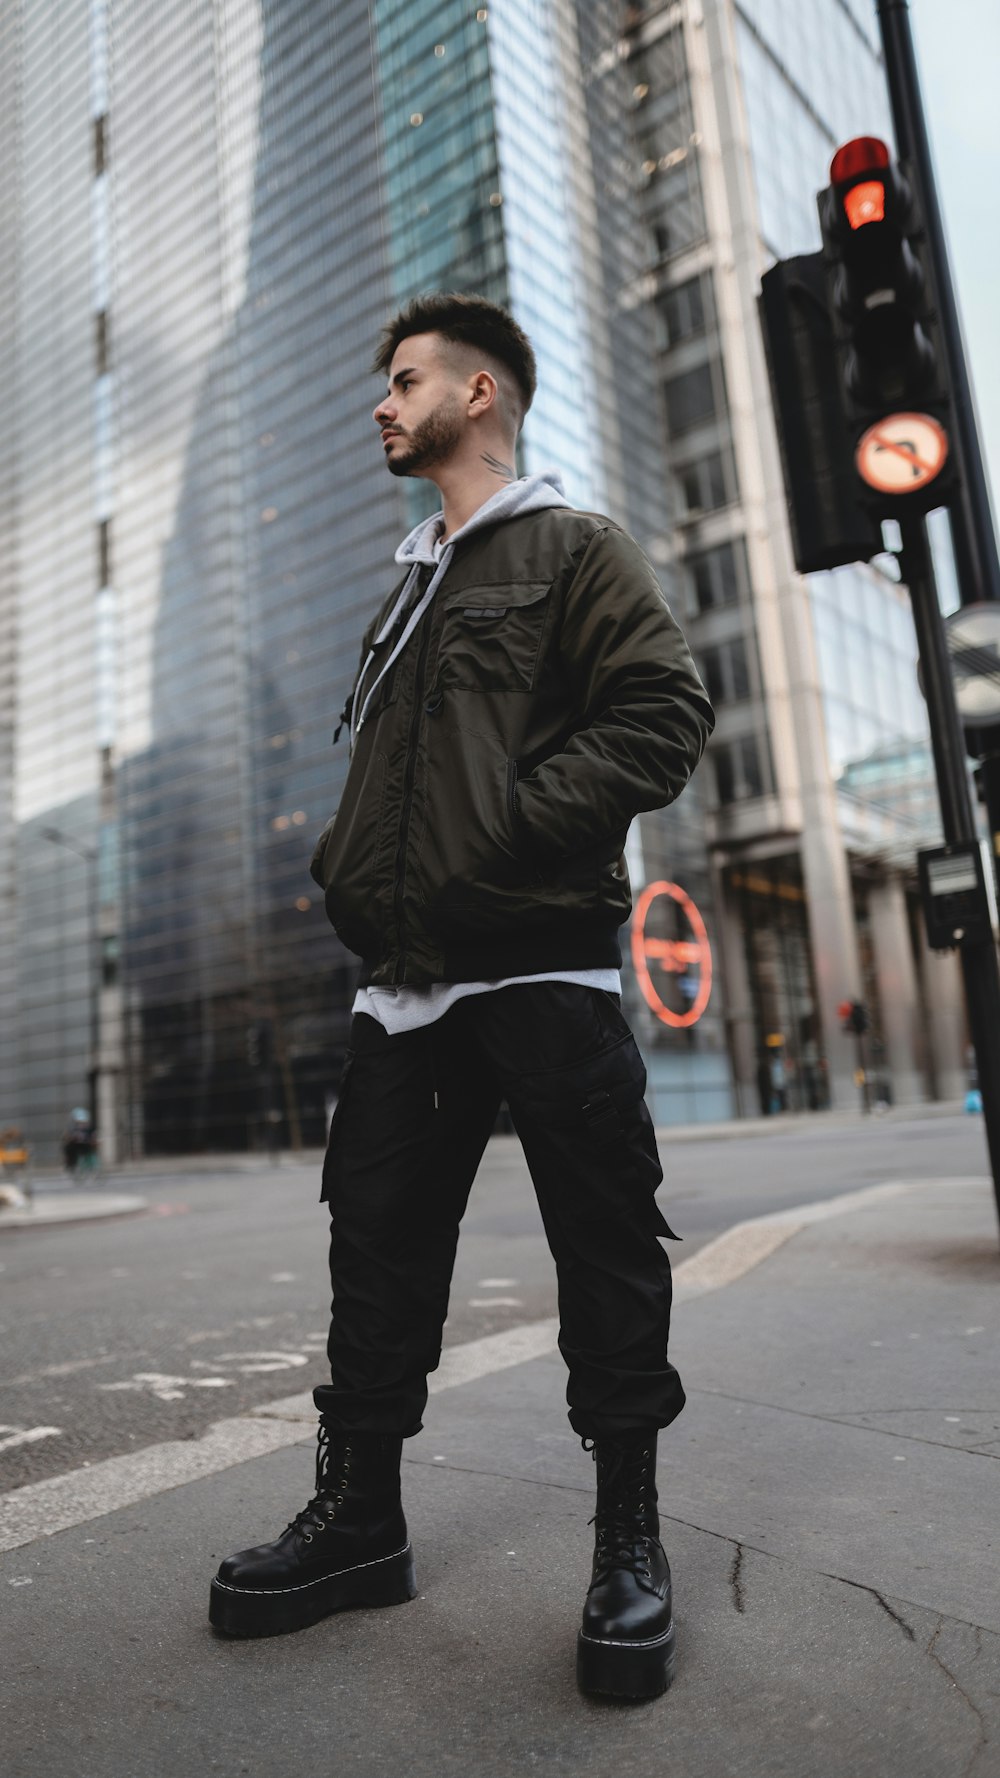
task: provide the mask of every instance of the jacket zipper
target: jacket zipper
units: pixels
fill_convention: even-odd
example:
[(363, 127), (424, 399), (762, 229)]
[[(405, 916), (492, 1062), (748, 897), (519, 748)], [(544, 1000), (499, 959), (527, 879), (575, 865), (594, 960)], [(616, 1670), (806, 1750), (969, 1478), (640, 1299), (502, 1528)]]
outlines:
[(413, 714), (411, 720), (403, 785), (400, 827), (395, 866), (395, 886), (394, 901), (399, 949), (394, 975), (394, 981), (397, 985), (402, 979), (405, 962), (404, 887), (405, 858), (412, 805), (412, 792), (416, 760), (416, 743), (423, 706), (423, 678), (430, 632), (431, 613), (427, 611), (420, 627), (422, 631), (413, 687)]
[(512, 827), (516, 819), (516, 790), (518, 778), (518, 763), (516, 759), (508, 759), (506, 777), (506, 799), (507, 811)]

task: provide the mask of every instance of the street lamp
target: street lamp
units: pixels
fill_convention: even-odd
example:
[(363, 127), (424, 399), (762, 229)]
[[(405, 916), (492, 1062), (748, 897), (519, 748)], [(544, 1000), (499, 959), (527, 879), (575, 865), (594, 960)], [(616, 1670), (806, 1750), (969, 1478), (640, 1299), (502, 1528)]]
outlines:
[(98, 854), (96, 849), (79, 844), (54, 826), (41, 829), (42, 838), (72, 851), (87, 863), (87, 923), (90, 970), (90, 1061), (87, 1073), (91, 1131), (96, 1131), (98, 1126), (98, 1084), (100, 1069), (100, 1008), (101, 960), (98, 954), (98, 885), (97, 876)]

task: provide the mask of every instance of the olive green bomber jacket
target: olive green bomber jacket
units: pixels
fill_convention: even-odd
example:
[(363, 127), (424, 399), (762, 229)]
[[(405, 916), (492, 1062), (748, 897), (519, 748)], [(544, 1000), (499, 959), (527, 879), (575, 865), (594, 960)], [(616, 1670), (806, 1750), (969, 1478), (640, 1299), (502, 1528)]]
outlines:
[[(460, 542), (426, 613), (372, 696), (356, 739), (339, 808), (317, 841), (311, 867), (337, 935), (362, 958), (362, 983), (381, 985), (477, 980), (621, 963), (618, 929), (632, 910), (623, 846), (633, 816), (672, 803), (691, 776), (714, 724), (712, 708), (654, 574), (638, 546), (610, 519), (556, 506), (485, 526)], [(361, 660), (375, 647), (365, 684), (372, 685), (399, 632), (373, 645), (401, 590), (398, 584), (365, 635)]]

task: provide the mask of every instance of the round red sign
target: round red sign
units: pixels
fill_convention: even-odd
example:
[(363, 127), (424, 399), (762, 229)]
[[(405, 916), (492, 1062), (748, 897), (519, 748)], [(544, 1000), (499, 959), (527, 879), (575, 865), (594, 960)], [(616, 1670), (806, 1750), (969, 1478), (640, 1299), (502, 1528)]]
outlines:
[[(632, 961), (643, 996), (657, 1018), (673, 1028), (686, 1028), (694, 1025), (704, 1012), (710, 996), (712, 983), (712, 957), (706, 928), (700, 912), (689, 896), (676, 884), (660, 881), (645, 886), (633, 913), (631, 940)], [(683, 1013), (668, 1005), (657, 988), (653, 972), (675, 978), (682, 993), (691, 993), (691, 1004)], [(650, 928), (650, 911), (661, 897), (667, 897), (681, 913), (671, 912), (670, 925), (676, 936), (659, 938)]]

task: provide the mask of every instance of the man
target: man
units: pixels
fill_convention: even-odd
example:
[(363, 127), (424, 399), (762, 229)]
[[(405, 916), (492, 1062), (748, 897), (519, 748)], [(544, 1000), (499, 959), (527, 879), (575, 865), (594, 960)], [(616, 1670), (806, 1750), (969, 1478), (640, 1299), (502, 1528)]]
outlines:
[(233, 1635), (266, 1635), (301, 1627), (348, 1605), (399, 1603), (417, 1591), (400, 1496), (401, 1441), (420, 1431), (429, 1374), (438, 1364), (459, 1224), (500, 1105), (505, 1099), (528, 1162), (556, 1267), (570, 1422), (597, 1463), (596, 1551), (577, 1654), (583, 1689), (635, 1697), (657, 1695), (670, 1683), (674, 1647), (669, 1568), (659, 1538), (655, 1476), (657, 1432), (681, 1412), (684, 1391), (666, 1355), (671, 1271), (658, 1237), (671, 1233), (653, 1199), (661, 1176), (640, 1055), (620, 1008), (620, 929), (632, 906), (622, 849), (634, 815), (672, 802), (692, 774), (714, 722), (708, 700), (652, 571), (638, 547), (609, 519), (573, 510), (549, 476), (516, 477), (515, 442), (536, 386), (532, 346), (508, 313), (478, 297), (418, 298), (386, 327), (376, 362), (389, 387), (373, 413), (389, 473), (433, 481), (443, 510), (411, 531), (396, 554), (405, 575), (364, 635), (359, 671), (342, 715), (353, 749), (339, 811), (319, 837), (312, 868), (338, 936), (363, 959), (349, 1045), (322, 1181), (332, 1215), (330, 1381), (314, 1391), (320, 1422), (315, 1494), (278, 1540), (225, 1560), (212, 1587), (211, 1622)]

